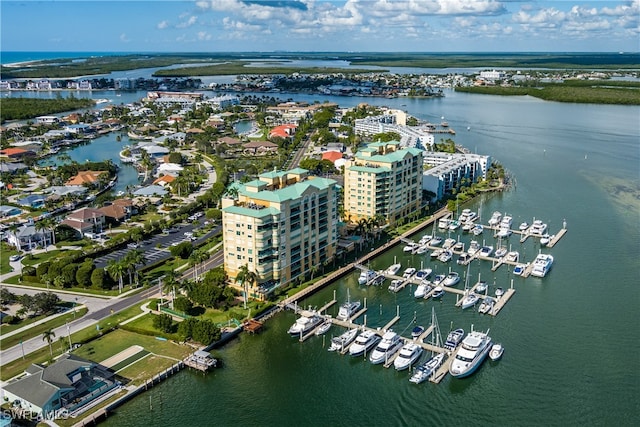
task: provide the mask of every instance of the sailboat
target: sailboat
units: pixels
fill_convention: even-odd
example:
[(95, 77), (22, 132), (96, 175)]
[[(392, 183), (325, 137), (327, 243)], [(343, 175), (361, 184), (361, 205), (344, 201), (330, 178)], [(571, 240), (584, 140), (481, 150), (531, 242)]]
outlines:
[(361, 305), (360, 301), (350, 301), (350, 292), (347, 288), (347, 301), (342, 304), (339, 308), (338, 313), (336, 319), (345, 321), (350, 319), (357, 311)]
[[(439, 353), (435, 356), (432, 352), (432, 357), (415, 369), (415, 370), (409, 381), (415, 384), (419, 384), (430, 378), (444, 362), (445, 353)], [(430, 343), (438, 347), (441, 347), (441, 336), (439, 327), (435, 313), (435, 310), (432, 306), (432, 320), (431, 322), (433, 329), (431, 336), (432, 338)]]

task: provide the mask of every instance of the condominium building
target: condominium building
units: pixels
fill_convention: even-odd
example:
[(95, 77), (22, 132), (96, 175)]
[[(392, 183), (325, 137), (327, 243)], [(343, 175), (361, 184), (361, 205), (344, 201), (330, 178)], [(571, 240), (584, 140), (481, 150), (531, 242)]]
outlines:
[(393, 132), (399, 134), (401, 138), (400, 143), (401, 146), (409, 147), (424, 148), (433, 146), (435, 139), (432, 133), (426, 128), (411, 126), (406, 126), (407, 114), (400, 110), (390, 110), (386, 113), (381, 115), (368, 117), (361, 119), (356, 119), (354, 129), (357, 135), (374, 135), (380, 133), (384, 133)]
[(453, 189), (462, 184), (463, 178), (470, 182), (476, 182), (479, 178), (486, 179), (489, 166), (491, 165), (491, 160), (490, 156), (486, 156), (474, 154), (448, 153), (440, 152), (425, 152), (424, 159), (424, 163), (429, 168), (424, 171), (422, 178), (423, 189), (431, 192), (435, 194), (434, 200), (440, 199), (447, 193), (451, 193)]
[(344, 217), (351, 222), (356, 222), (362, 218), (371, 218), (380, 215), (392, 224), (421, 208), (422, 198), (422, 178), (423, 150), (415, 148), (402, 148), (398, 141), (382, 143), (371, 143), (366, 148), (359, 150), (352, 160), (347, 161), (345, 165), (344, 190)]
[(338, 234), (337, 201), (338, 193), (335, 180), (308, 175), (308, 170), (299, 168), (287, 171), (276, 171), (262, 174), (256, 180), (242, 184), (234, 184), (238, 196), (229, 196), (222, 199), (224, 252), (224, 268), (233, 285), (241, 267), (245, 265), (258, 276), (258, 287), (251, 291), (251, 296), (261, 298), (281, 286), (304, 276), (334, 257), (337, 245)]

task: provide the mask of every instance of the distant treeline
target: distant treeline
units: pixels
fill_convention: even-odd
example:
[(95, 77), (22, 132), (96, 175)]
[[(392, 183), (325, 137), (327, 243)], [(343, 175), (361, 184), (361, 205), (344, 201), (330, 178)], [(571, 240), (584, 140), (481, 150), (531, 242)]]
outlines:
[(273, 66), (255, 67), (245, 67), (249, 63), (245, 61), (235, 61), (217, 65), (212, 65), (188, 67), (159, 70), (152, 75), (155, 77), (177, 77), (200, 76), (229, 75), (246, 75), (275, 74), (290, 75), (294, 73), (307, 74), (321, 74), (344, 73), (346, 72), (354, 74), (359, 73), (370, 73), (372, 70), (362, 69), (352, 69), (325, 67), (311, 67), (305, 68), (284, 66), (279, 63)]
[(95, 105), (95, 101), (85, 98), (77, 98), (70, 96), (66, 98), (58, 97), (54, 99), (20, 98), (9, 98), (3, 97), (0, 101), (0, 122), (3, 123), (7, 120), (21, 120), (32, 119), (39, 116), (75, 110), (78, 109), (91, 107)]
[(507, 96), (528, 95), (549, 101), (582, 103), (605, 104), (640, 105), (640, 82), (618, 81), (567, 80), (563, 83), (538, 83), (534, 86), (515, 86), (511, 87), (489, 86), (457, 87), (455, 91), (464, 92)]

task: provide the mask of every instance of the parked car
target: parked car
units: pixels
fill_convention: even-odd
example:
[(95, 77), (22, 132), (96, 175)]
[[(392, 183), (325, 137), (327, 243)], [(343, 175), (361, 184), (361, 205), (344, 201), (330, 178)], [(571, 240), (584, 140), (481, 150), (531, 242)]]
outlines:
[(9, 257), (9, 261), (11, 262), (15, 262), (20, 260), (22, 256), (19, 254), (14, 254)]

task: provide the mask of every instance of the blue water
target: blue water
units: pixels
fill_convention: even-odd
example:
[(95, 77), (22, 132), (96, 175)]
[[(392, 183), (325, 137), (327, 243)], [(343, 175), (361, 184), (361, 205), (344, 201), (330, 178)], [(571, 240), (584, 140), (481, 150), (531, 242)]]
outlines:
[(20, 62), (44, 60), (56, 59), (79, 58), (85, 58), (99, 56), (108, 56), (125, 55), (129, 53), (121, 52), (80, 52), (58, 51), (53, 52), (15, 51), (0, 51), (0, 64), (5, 65)]

